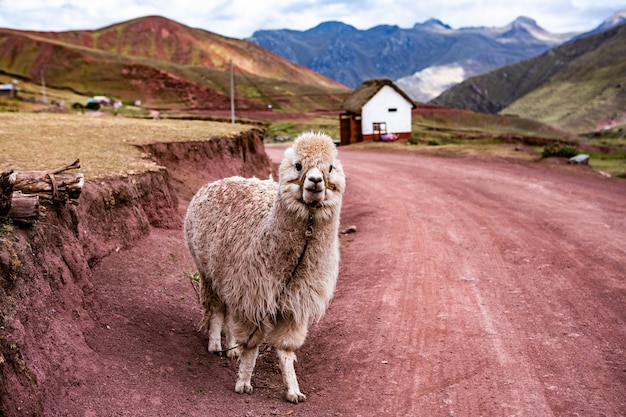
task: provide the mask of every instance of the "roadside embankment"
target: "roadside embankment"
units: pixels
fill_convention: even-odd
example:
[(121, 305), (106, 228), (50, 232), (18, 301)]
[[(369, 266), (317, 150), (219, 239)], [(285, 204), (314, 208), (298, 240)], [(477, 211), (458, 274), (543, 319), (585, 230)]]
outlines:
[(46, 216), (29, 229), (20, 229), (12, 225), (2, 225), (0, 231), (0, 416), (29, 415), (65, 415), (66, 405), (71, 400), (69, 387), (81, 383), (81, 376), (72, 364), (75, 357), (98, 358), (84, 337), (101, 313), (94, 292), (91, 268), (112, 253), (125, 250), (138, 244), (155, 228), (177, 229), (182, 225), (182, 206), (202, 183), (230, 175), (268, 177), (272, 166), (262, 144), (263, 131), (252, 128), (237, 135), (203, 141), (163, 142), (137, 146), (145, 156), (161, 166), (144, 172), (114, 176), (104, 176), (86, 180), (78, 206), (70, 204), (46, 207)]

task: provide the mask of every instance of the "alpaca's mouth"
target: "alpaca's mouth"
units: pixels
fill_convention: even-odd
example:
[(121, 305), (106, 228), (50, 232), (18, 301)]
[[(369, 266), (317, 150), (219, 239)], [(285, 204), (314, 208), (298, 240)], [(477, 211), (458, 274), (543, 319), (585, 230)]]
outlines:
[(325, 187), (316, 185), (312, 185), (314, 186), (305, 187), (302, 199), (304, 203), (310, 206), (312, 205), (316, 205), (320, 203), (324, 200), (325, 196)]

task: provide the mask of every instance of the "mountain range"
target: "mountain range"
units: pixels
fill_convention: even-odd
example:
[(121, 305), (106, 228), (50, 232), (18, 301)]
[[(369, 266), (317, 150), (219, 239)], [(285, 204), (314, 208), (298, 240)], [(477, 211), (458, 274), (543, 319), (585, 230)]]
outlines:
[(503, 67), (485, 74), (473, 77), (447, 90), (431, 102), (439, 105), (470, 109), (482, 112), (514, 114), (572, 131), (588, 132), (599, 128), (601, 123), (626, 118), (626, 22), (618, 26), (582, 37), (552, 49), (536, 57)]
[[(447, 79), (450, 84), (458, 84), (431, 101), (436, 104), (494, 113), (510, 113), (543, 121), (554, 126), (589, 131), (602, 121), (623, 113), (626, 106), (626, 24), (626, 12), (616, 14), (589, 34), (553, 35), (541, 29), (529, 18), (519, 18), (504, 28), (469, 28), (454, 30), (439, 21), (431, 20), (406, 30), (393, 26), (380, 26), (363, 32), (339, 22), (328, 22), (308, 31), (310, 36), (317, 33), (317, 41), (288, 48), (295, 62), (317, 51), (317, 62), (335, 70), (330, 78), (269, 51), (253, 42), (225, 37), (199, 29), (192, 28), (160, 16), (148, 16), (94, 30), (59, 32), (41, 32), (0, 29), (0, 80), (13, 79), (36, 86), (43, 78), (48, 87), (87, 96), (108, 95), (129, 102), (141, 100), (147, 108), (224, 111), (230, 108), (230, 78), (234, 77), (236, 109), (254, 111), (271, 109), (289, 112), (320, 110), (337, 110), (351, 89), (337, 80), (338, 75), (365, 77), (358, 71), (371, 71), (368, 76), (394, 79), (402, 86), (404, 77), (396, 78), (417, 64), (423, 68), (409, 78), (414, 80), (421, 76), (421, 89), (431, 81), (430, 96), (438, 95), (443, 84), (432, 81)], [(535, 54), (533, 58), (520, 59), (521, 51)], [(276, 31), (297, 36), (305, 32)], [(468, 78), (468, 74), (477, 74), (493, 67), (489, 72)]]
[(339, 83), (308, 69), (293, 63), (247, 41), (225, 37), (206, 31), (189, 27), (160, 16), (148, 16), (94, 30), (58, 32), (41, 32), (0, 29), (0, 72), (19, 80), (39, 82), (43, 76), (48, 87), (68, 90), (85, 95), (101, 94), (115, 96), (130, 101), (140, 100), (153, 108), (228, 109), (230, 105), (230, 63), (232, 62), (238, 109), (265, 109), (270, 105), (277, 109), (298, 110), (298, 108), (337, 107), (348, 89)]
[[(249, 40), (295, 63), (304, 66), (354, 89), (367, 79), (378, 78), (391, 78), (415, 100), (427, 102), (448, 88), (472, 76), (481, 74), (540, 54), (580, 35), (580, 33), (553, 34), (543, 29), (531, 18), (520, 17), (504, 27), (473, 27), (454, 29), (438, 20), (431, 19), (406, 30), (397, 26), (380, 25), (363, 31), (341, 22), (327, 22), (305, 31), (283, 30), (268, 30), (256, 31)], [(618, 13), (595, 30), (603, 30), (618, 24), (626, 18), (623, 14)]]

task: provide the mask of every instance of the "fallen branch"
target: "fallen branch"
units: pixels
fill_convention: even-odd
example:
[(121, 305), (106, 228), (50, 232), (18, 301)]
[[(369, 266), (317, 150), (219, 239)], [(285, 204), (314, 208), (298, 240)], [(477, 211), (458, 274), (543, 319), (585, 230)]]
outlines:
[(71, 164), (63, 167), (45, 171), (27, 171), (17, 172), (14, 184), (14, 189), (29, 194), (35, 194), (45, 200), (56, 202), (71, 200), (77, 200), (81, 194), (84, 183), (84, 175), (81, 173), (64, 173), (65, 171), (80, 168), (79, 159)]
[(44, 199), (56, 202), (58, 201), (77, 200), (80, 196), (84, 182), (84, 176), (82, 173), (74, 174), (53, 174), (42, 171), (31, 171), (29, 172), (18, 172), (14, 185), (14, 189), (30, 194), (35, 194)]
[(56, 174), (69, 170), (75, 169), (79, 169), (80, 167), (80, 163), (79, 159), (78, 159), (71, 164), (70, 164), (64, 167), (58, 168), (51, 170), (45, 171), (49, 174)]
[(72, 164), (62, 167), (49, 170), (27, 171), (16, 172), (12, 171), (0, 173), (0, 218), (8, 217), (21, 223), (33, 223), (42, 215), (40, 202), (51, 204), (68, 202), (77, 205), (84, 183), (84, 175), (80, 173), (67, 173), (66, 171), (80, 168), (79, 160), (75, 160)]

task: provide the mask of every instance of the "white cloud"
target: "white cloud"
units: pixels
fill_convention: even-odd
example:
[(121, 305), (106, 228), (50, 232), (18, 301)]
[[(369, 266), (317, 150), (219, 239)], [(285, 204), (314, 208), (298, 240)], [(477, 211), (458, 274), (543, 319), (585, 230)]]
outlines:
[(335, 20), (350, 24), (360, 29), (367, 29), (380, 24), (388, 24), (408, 28), (432, 18), (436, 18), (455, 28), (471, 26), (504, 26), (520, 15), (531, 17), (541, 26), (553, 33), (591, 30), (614, 12), (624, 8), (623, 0), (530, 0), (514, 3), (497, 0), (441, 0), (437, 2), (416, 2), (412, 0), (234, 0), (223, 0), (204, 2), (193, 0), (178, 0), (174, 2), (162, 0), (109, 0), (105, 2), (78, 0), (0, 0), (0, 27), (36, 30), (62, 30), (95, 29), (139, 17), (158, 14), (190, 26), (204, 29), (226, 36), (245, 38), (260, 29), (282, 29), (307, 30), (325, 21)]
[(429, 67), (410, 76), (401, 78), (395, 81), (399, 87), (403, 89), (410, 97), (418, 101), (427, 102), (436, 97), (444, 91), (449, 88), (464, 81), (468, 76), (464, 68), (459, 63), (449, 64), (449, 65)]

